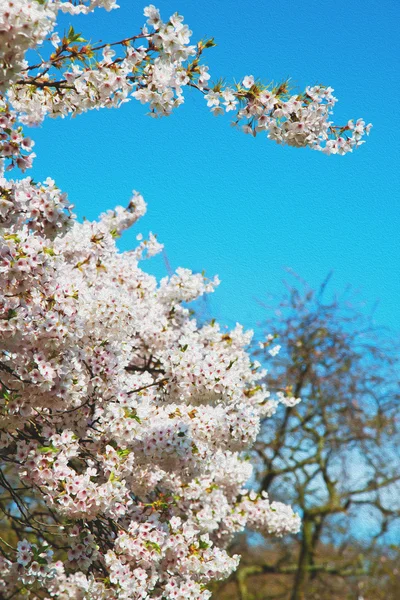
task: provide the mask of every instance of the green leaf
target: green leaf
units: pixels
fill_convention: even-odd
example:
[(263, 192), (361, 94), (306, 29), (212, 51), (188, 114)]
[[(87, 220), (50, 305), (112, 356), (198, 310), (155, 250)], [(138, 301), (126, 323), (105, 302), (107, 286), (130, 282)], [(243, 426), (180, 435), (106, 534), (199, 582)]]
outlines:
[(216, 46), (217, 45), (214, 40), (214, 38), (210, 38), (209, 40), (205, 41), (204, 46), (204, 48), (211, 48)]
[(231, 368), (235, 363), (236, 361), (237, 363), (238, 358), (233, 359), (235, 360), (231, 360), (227, 368), (227, 370), (230, 370)]
[(67, 36), (68, 40), (72, 40), (73, 36), (74, 38), (75, 33), (74, 29), (71, 24), (71, 26), (69, 28)]
[(155, 550), (158, 554), (161, 554), (161, 550), (160, 546), (156, 543), (151, 541), (146, 541), (146, 547), (149, 549)]
[(118, 456), (123, 457), (124, 457), (128, 456), (131, 452), (131, 450), (129, 449), (118, 449), (117, 452)]
[(12, 240), (16, 242), (16, 243), (20, 243), (21, 240), (20, 239), (17, 234), (7, 234), (2, 237), (6, 240)]
[(126, 418), (130, 418), (136, 420), (140, 425), (141, 421), (141, 420), (139, 416), (137, 415), (135, 410), (128, 408), (124, 408), (124, 413)]
[(38, 447), (38, 451), (43, 454), (52, 453), (58, 453), (58, 449), (55, 446), (51, 445), (49, 446), (40, 446)]

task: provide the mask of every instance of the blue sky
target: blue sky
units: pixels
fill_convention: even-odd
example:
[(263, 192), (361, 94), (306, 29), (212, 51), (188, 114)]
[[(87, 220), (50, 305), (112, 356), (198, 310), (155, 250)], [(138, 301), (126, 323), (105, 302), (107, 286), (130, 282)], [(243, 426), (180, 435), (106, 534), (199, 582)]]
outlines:
[[(133, 248), (137, 232), (153, 231), (164, 244), (170, 265), (219, 275), (222, 282), (217, 292), (210, 298), (209, 311), (222, 322), (231, 325), (238, 321), (251, 328), (267, 314), (256, 300), (265, 301), (269, 294), (282, 295), (286, 267), (290, 267), (315, 286), (333, 269), (332, 292), (351, 284), (371, 308), (377, 300), (376, 321), (399, 331), (400, 263), (399, 122), (399, 38), (400, 5), (392, 0), (277, 1), (243, 0), (228, 1), (162, 0), (156, 3), (165, 18), (178, 10), (193, 31), (193, 41), (213, 35), (218, 45), (205, 55), (214, 79), (238, 80), (248, 73), (267, 81), (289, 78), (299, 87), (320, 82), (333, 86), (339, 100), (333, 117), (340, 124), (358, 116), (375, 125), (365, 145), (346, 157), (329, 157), (309, 150), (280, 147), (262, 136), (254, 139), (230, 127), (230, 118), (211, 116), (199, 92), (188, 92), (185, 104), (167, 119), (153, 120), (145, 116), (147, 109), (134, 100), (118, 110), (93, 111), (73, 119), (48, 121), (31, 135), (36, 141), (37, 158), (32, 174), (37, 181), (50, 175), (69, 196), (79, 217), (95, 218), (101, 211), (129, 201), (132, 188), (141, 191), (149, 205), (146, 217), (120, 241), (121, 249)], [(120, 0), (121, 9), (110, 13), (102, 11), (74, 20), (74, 28), (93, 40), (114, 41), (136, 33), (144, 22), (141, 1)], [(166, 272), (160, 256), (142, 266), (160, 276)]]

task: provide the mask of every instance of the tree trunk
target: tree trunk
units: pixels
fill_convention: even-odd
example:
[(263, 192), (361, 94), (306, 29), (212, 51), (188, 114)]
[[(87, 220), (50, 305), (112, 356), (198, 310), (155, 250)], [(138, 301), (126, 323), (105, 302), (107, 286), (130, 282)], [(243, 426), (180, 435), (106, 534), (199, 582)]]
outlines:
[(303, 518), (301, 545), (297, 568), (292, 591), (291, 600), (305, 600), (305, 595), (308, 577), (308, 572), (312, 555), (312, 540), (313, 526), (312, 521), (307, 518), (305, 514)]

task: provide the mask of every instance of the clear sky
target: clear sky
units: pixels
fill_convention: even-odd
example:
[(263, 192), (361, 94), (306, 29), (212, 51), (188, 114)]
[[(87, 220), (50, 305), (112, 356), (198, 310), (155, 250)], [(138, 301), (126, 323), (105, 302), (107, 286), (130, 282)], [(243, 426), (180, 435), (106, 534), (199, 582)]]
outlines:
[[(107, 208), (128, 203), (132, 189), (140, 190), (148, 204), (148, 214), (119, 242), (122, 249), (132, 248), (137, 233), (153, 231), (164, 244), (171, 268), (182, 266), (220, 276), (222, 283), (210, 300), (210, 313), (229, 326), (238, 321), (251, 328), (267, 314), (256, 300), (265, 301), (269, 294), (282, 294), (286, 266), (293, 269), (313, 285), (318, 285), (331, 269), (335, 273), (329, 289), (339, 291), (350, 283), (371, 308), (377, 300), (376, 321), (400, 331), (399, 297), (400, 293), (399, 61), (400, 4), (392, 0), (286, 0), (278, 1), (244, 0), (226, 1), (162, 0), (156, 3), (165, 18), (177, 10), (193, 30), (193, 42), (205, 36), (214, 36), (218, 45), (204, 56), (214, 79), (238, 80), (249, 73), (266, 81), (290, 78), (299, 87), (320, 82), (332, 86), (339, 100), (333, 117), (340, 125), (360, 116), (374, 125), (366, 144), (350, 155), (329, 157), (310, 150), (281, 147), (261, 136), (256, 140), (230, 127), (229, 116), (216, 118), (208, 112), (201, 94), (190, 90), (183, 105), (170, 118), (155, 120), (145, 116), (147, 109), (134, 100), (118, 110), (94, 111), (71, 120), (48, 120), (33, 134), (37, 155), (33, 175), (37, 181), (51, 175), (76, 205), (77, 214), (91, 219)], [(75, 18), (74, 28), (93, 40), (115, 41), (136, 33), (144, 22), (142, 1), (120, 0), (121, 9), (108, 13), (99, 10), (89, 17)], [(166, 272), (161, 256), (142, 266), (161, 276)]]

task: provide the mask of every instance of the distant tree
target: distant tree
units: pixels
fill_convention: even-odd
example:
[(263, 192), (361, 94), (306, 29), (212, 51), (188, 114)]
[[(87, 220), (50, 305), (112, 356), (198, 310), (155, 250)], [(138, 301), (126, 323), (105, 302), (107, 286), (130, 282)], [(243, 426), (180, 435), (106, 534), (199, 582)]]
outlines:
[[(283, 598), (293, 600), (363, 597), (365, 588), (376, 590), (365, 596), (368, 600), (396, 598), (393, 590), (400, 584), (399, 573), (387, 567), (398, 554), (398, 548), (392, 544), (400, 516), (399, 421), (398, 417), (399, 377), (397, 349), (386, 334), (375, 326), (373, 320), (348, 301), (349, 294), (327, 301), (325, 291), (327, 279), (317, 292), (298, 279), (296, 285), (288, 287), (288, 292), (265, 325), (266, 334), (255, 353), (269, 368), (265, 381), (272, 392), (295, 398), (301, 397), (302, 401), (279, 409), (273, 420), (264, 420), (254, 454), (257, 480), (260, 489), (294, 505), (302, 515), (302, 529), (296, 541), (269, 544), (271, 562), (245, 556), (245, 564), (237, 574), (241, 598)], [(260, 590), (259, 575), (268, 573), (285, 575), (283, 582), (287, 585), (287, 591), (271, 592), (271, 578), (268, 589), (272, 595), (258, 596), (254, 590)]]

